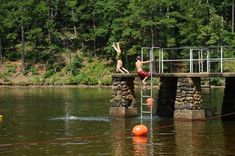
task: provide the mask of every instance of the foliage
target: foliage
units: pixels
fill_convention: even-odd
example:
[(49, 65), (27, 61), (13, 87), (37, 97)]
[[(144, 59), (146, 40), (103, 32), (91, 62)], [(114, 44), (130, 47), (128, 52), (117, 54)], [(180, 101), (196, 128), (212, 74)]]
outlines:
[(232, 62), (228, 61), (230, 62), (226, 62), (222, 65), (224, 65), (224, 72), (235, 72), (235, 62)]
[[(29, 81), (35, 84), (44, 84), (61, 85), (70, 84), (75, 85), (79, 84), (92, 85), (110, 85), (111, 83), (111, 67), (103, 60), (96, 58), (89, 59), (85, 57), (84, 59), (86, 60), (82, 61), (81, 61), (78, 56), (75, 56), (73, 60), (72, 64), (76, 62), (79, 63), (79, 66), (76, 66), (79, 71), (76, 75), (71, 75), (73, 74), (68, 73), (68, 66), (64, 67), (60, 72), (56, 72), (52, 69), (47, 70), (43, 76), (33, 76)], [(88, 60), (92, 61), (83, 65), (82, 62), (87, 62)], [(71, 65), (70, 63), (69, 66)], [(31, 69), (33, 68), (32, 66)]]
[(39, 73), (38, 69), (36, 67), (32, 66), (30, 66), (30, 69), (29, 67), (28, 72), (30, 72), (34, 75), (38, 75)]
[[(24, 38), (26, 45), (26, 64), (32, 64), (41, 63), (47, 66), (47, 71), (44, 76), (45, 79), (49, 78), (66, 67), (72, 76), (68, 81), (72, 83), (95, 84), (110, 83), (109, 77), (99, 75), (104, 81), (99, 79), (92, 73), (99, 72), (99, 64), (104, 62), (95, 63), (93, 57), (106, 60), (114, 60), (116, 54), (111, 46), (113, 42), (120, 42), (124, 64), (131, 70), (133, 66), (133, 58), (139, 54), (142, 46), (174, 47), (191, 46), (202, 46), (231, 45), (235, 45), (235, 34), (232, 30), (232, 5), (233, 1), (225, 0), (182, 0), (178, 1), (168, 0), (132, 0), (128, 1), (124, 0), (104, 0), (88, 1), (66, 0), (67, 1), (53, 0), (42, 1), (34, 0), (25, 0), (20, 2), (17, 0), (2, 0), (0, 3), (0, 39), (2, 54), (5, 60), (17, 61), (23, 58), (22, 53), (23, 49), (22, 40), (22, 28), (24, 28)], [(73, 56), (78, 50), (82, 53), (81, 57), (75, 58), (70, 64), (62, 57), (70, 50)], [(30, 69), (33, 74), (37, 74), (37, 69)], [(85, 57), (89, 57), (89, 60), (82, 65)], [(81, 71), (91, 75), (82, 75)], [(185, 52), (181, 51), (184, 57)], [(105, 65), (105, 69), (109, 70)], [(96, 64), (96, 67), (91, 65)], [(234, 57), (234, 54), (230, 56)]]
[(48, 78), (54, 74), (55, 73), (53, 69), (51, 69), (45, 72), (47, 73), (44, 74), (44, 78)]
[(111, 46), (112, 42), (117, 41), (121, 41), (123, 51), (126, 52), (125, 56), (128, 60), (139, 53), (141, 46), (149, 46), (153, 45), (161, 47), (186, 46), (208, 45), (229, 44), (235, 43), (234, 34), (230, 34), (231, 26), (231, 7), (232, 3), (226, 0), (220, 1), (190, 0), (173, 1), (171, 0), (148, 0), (144, 1), (136, 0), (127, 1), (123, 0), (118, 1), (112, 0), (107, 1), (103, 0), (91, 1), (77, 1), (73, 0), (61, 1), (56, 0), (48, 1), (25, 0), (24, 2), (19, 3), (15, 0), (1, 1), (0, 10), (1, 10), (0, 19), (0, 39), (3, 43), (5, 57), (10, 58), (15, 58), (20, 56), (8, 55), (15, 47), (15, 45), (21, 42), (21, 31), (20, 26), (25, 25), (25, 41), (33, 46), (33, 51), (38, 53), (33, 56), (35, 61), (45, 61), (63, 51), (63, 49), (77, 50), (73, 48), (81, 47), (83, 54), (114, 59), (115, 54)]
[(70, 71), (73, 76), (78, 74), (81, 67), (83, 67), (82, 61), (83, 63), (83, 61), (81, 57), (79, 57), (76, 55), (73, 60), (72, 63), (68, 64), (67, 67), (67, 71)]
[(7, 64), (6, 66), (8, 74), (9, 73), (15, 73), (16, 71), (17, 66), (13, 64)]
[(213, 85), (223, 85), (223, 79), (220, 77), (212, 77), (210, 82), (212, 86)]
[(111, 74), (110, 72), (111, 70), (109, 66), (108, 68), (106, 63), (102, 60), (100, 60), (96, 58), (92, 59), (92, 62), (87, 64), (81, 69), (80, 74), (79, 73), (76, 77), (76, 79), (79, 83), (89, 85), (108, 84), (110, 82)]

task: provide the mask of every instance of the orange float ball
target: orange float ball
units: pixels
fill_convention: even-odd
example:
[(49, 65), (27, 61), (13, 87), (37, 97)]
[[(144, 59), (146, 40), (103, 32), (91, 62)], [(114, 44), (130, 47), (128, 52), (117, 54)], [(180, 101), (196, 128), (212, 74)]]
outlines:
[(148, 129), (145, 125), (137, 125), (133, 128), (132, 132), (134, 136), (146, 136), (147, 135)]
[(154, 102), (155, 101), (151, 98), (147, 98), (146, 103), (148, 104), (146, 105), (152, 106)]

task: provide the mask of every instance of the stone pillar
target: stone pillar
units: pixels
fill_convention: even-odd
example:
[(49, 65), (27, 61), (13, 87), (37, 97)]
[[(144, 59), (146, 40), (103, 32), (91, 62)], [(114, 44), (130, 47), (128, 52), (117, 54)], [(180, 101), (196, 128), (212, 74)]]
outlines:
[(160, 89), (158, 94), (157, 105), (157, 110), (156, 114), (161, 117), (173, 117), (174, 107), (175, 98), (176, 94), (177, 84), (177, 78), (175, 77), (161, 77), (160, 80)]
[(120, 74), (120, 76), (113, 76), (112, 79), (112, 90), (113, 88), (112, 96), (110, 101), (111, 103), (110, 112), (110, 116), (113, 117), (130, 117), (137, 116), (136, 100), (135, 96), (134, 85), (134, 77), (129, 76), (124, 76)]
[(178, 78), (177, 89), (175, 103), (174, 119), (177, 120), (205, 120), (205, 112), (203, 108), (202, 107), (202, 96), (200, 82), (200, 78)]
[[(233, 77), (226, 77), (225, 84), (226, 82), (225, 86), (223, 102), (222, 109), (222, 115), (230, 114), (230, 113), (234, 113), (235, 111), (235, 93), (234, 95), (235, 91), (235, 78)], [(235, 119), (235, 114), (232, 114), (230, 115), (224, 116), (221, 118), (226, 119)]]

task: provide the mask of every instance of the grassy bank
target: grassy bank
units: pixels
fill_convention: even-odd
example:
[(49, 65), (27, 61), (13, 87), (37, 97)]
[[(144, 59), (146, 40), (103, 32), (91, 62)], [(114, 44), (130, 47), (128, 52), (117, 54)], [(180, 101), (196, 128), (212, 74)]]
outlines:
[(100, 85), (105, 86), (111, 84), (111, 74), (114, 68), (112, 61), (104, 60), (96, 58), (90, 58), (79, 55), (75, 54), (69, 57), (63, 56), (62, 60), (52, 64), (48, 63), (42, 64), (38, 63), (34, 64), (27, 64), (27, 68), (23, 73), (22, 68), (21, 61), (5, 61), (0, 67), (0, 85), (18, 85), (22, 86), (35, 85), (59, 85), (57, 86), (64, 85), (93, 85), (95, 86)]

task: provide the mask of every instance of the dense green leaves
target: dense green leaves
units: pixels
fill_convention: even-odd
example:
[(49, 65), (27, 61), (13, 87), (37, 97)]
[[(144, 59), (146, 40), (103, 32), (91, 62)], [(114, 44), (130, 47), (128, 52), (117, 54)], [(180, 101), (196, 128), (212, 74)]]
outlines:
[(108, 59), (115, 59), (115, 53), (111, 46), (113, 42), (120, 41), (123, 52), (124, 60), (128, 62), (135, 56), (139, 54), (141, 46), (177, 47), (175, 46), (199, 46), (229, 44), (235, 44), (235, 35), (231, 32), (232, 28), (232, 1), (228, 0), (144, 0), (132, 0), (128, 1), (124, 0), (68, 0), (64, 1), (60, 0), (26, 0), (22, 1), (14, 0), (2, 0), (0, 3), (0, 33), (1, 49), (5, 58), (10, 59), (10, 56), (19, 57), (14, 59), (20, 59), (20, 55), (10, 53), (20, 53), (19, 44), (21, 44), (21, 26), (24, 26), (25, 45), (31, 47), (26, 50), (27, 62), (42, 62), (48, 64), (54, 57), (67, 51), (74, 51), (79, 50), (83, 52), (85, 56), (96, 56)]

